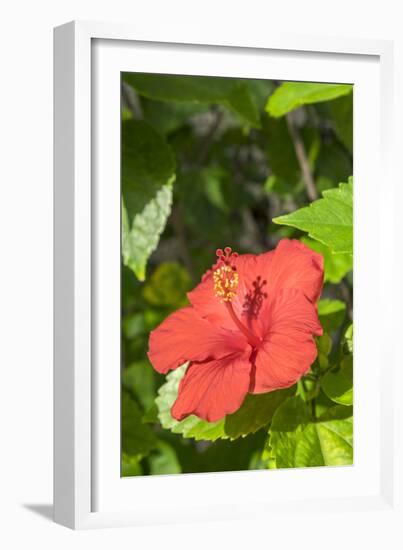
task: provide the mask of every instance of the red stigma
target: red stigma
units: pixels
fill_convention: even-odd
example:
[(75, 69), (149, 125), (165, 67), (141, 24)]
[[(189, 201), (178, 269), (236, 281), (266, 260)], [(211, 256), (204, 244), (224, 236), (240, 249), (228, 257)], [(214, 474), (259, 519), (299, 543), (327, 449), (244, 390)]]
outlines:
[(236, 268), (234, 264), (234, 260), (238, 257), (238, 253), (232, 251), (231, 247), (225, 247), (223, 252), (220, 248), (216, 250), (217, 261), (215, 265), (213, 266), (213, 270), (223, 265), (230, 266), (236, 272)]

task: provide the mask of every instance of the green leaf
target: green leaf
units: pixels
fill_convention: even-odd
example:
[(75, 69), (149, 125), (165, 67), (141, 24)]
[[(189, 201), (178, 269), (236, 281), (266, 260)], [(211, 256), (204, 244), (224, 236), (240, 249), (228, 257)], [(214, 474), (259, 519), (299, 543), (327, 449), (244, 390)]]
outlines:
[(132, 112), (126, 107), (123, 107), (121, 113), (122, 122), (123, 121), (128, 120), (133, 118)]
[(324, 281), (336, 284), (340, 282), (345, 276), (348, 273), (353, 269), (353, 256), (350, 254), (333, 254), (329, 247), (318, 241), (316, 241), (307, 237), (302, 237), (301, 240), (305, 245), (322, 255), (324, 259)]
[(214, 441), (218, 439), (229, 439), (233, 440), (255, 432), (269, 423), (276, 409), (286, 398), (295, 393), (295, 387), (258, 395), (248, 394), (239, 410), (216, 422), (210, 423), (192, 415), (179, 422), (172, 417), (170, 410), (177, 396), (179, 383), (187, 368), (187, 363), (168, 374), (166, 383), (159, 390), (159, 395), (156, 400), (159, 412), (158, 416), (163, 427), (175, 433), (180, 433), (186, 438), (193, 438), (197, 440), (207, 440)]
[(353, 93), (334, 100), (330, 104), (330, 110), (335, 128), (336, 133), (341, 141), (342, 141), (349, 151), (352, 152), (353, 146)]
[(329, 361), (328, 357), (331, 351), (332, 347), (332, 340), (328, 333), (324, 332), (322, 336), (315, 337), (318, 353), (317, 362), (322, 370), (327, 369), (329, 365)]
[(353, 181), (351, 176), (348, 183), (341, 183), (337, 189), (330, 189), (323, 192), (323, 198), (313, 202), (307, 207), (302, 208), (290, 214), (274, 218), (273, 223), (294, 227), (300, 230), (308, 232), (310, 237), (324, 244), (330, 248), (333, 253), (345, 253), (352, 254), (353, 250)]
[(152, 274), (143, 289), (143, 295), (147, 302), (154, 306), (161, 307), (171, 307), (175, 308), (183, 306), (187, 303), (186, 293), (191, 287), (191, 277), (184, 267), (175, 262), (166, 262), (159, 265)]
[(353, 353), (353, 324), (350, 324), (345, 333), (344, 337), (345, 341), (345, 345), (348, 353)]
[(142, 423), (142, 414), (140, 409), (134, 400), (130, 396), (127, 391), (122, 391), (122, 452), (128, 455), (135, 456), (146, 456), (152, 449), (156, 448), (157, 440), (154, 433), (148, 425)]
[(273, 418), (270, 430), (270, 446), (275, 457), (277, 468), (347, 465), (352, 464), (353, 458), (353, 421), (351, 408), (341, 407), (344, 411), (337, 407), (333, 407), (316, 421), (312, 420), (308, 408), (301, 398), (297, 396), (287, 400), (278, 408)]
[(276, 460), (273, 451), (272, 447), (270, 445), (269, 438), (270, 440), (269, 435), (266, 439), (265, 444), (260, 456), (261, 461), (264, 465), (264, 469), (276, 469)]
[(326, 394), (324, 393), (322, 389), (320, 389), (319, 392), (315, 398), (315, 410), (317, 417), (320, 417), (326, 413), (332, 408), (336, 407), (334, 402), (328, 398)]
[(289, 185), (286, 181), (279, 177), (273, 174), (271, 174), (266, 180), (263, 188), (266, 194), (275, 193), (282, 195), (286, 195), (291, 193), (294, 185)]
[(154, 101), (143, 97), (142, 103), (141, 103), (144, 119), (162, 134), (166, 135), (175, 131), (186, 123), (192, 115), (205, 111), (208, 107), (205, 105), (186, 102), (171, 102)]
[(231, 110), (244, 122), (254, 128), (260, 128), (261, 124), (260, 121), (260, 117), (253, 98), (246, 83), (239, 83), (230, 90), (226, 98), (220, 101)]
[(171, 445), (163, 441), (159, 441), (156, 450), (152, 451), (148, 458), (148, 462), (150, 467), (150, 475), (157, 475), (178, 474), (182, 472), (181, 466), (179, 462), (175, 451)]
[(240, 118), (242, 122), (256, 128), (260, 128), (260, 120), (254, 97), (251, 92), (246, 81), (233, 78), (227, 78), (192, 76), (162, 75), (139, 73), (125, 73), (124, 78), (139, 94), (150, 99), (162, 101), (193, 102), (204, 104), (221, 104), (229, 109)]
[(122, 122), (122, 188), (126, 209), (131, 220), (135, 215), (143, 212), (145, 208), (163, 186), (172, 181), (175, 171), (175, 160), (172, 150), (164, 138), (145, 121), (132, 119)]
[(342, 323), (345, 317), (346, 309), (346, 304), (339, 300), (325, 299), (319, 300), (318, 308), (318, 312), (320, 320), (322, 326), (325, 331), (330, 332), (337, 329)]
[(265, 150), (268, 162), (272, 172), (276, 176), (281, 179), (280, 193), (283, 189), (284, 192), (291, 193), (295, 190), (295, 186), (299, 176), (299, 166), (292, 141), (290, 137), (285, 119), (277, 120), (267, 118), (264, 122), (263, 130), (267, 139), (267, 146)]
[(225, 174), (219, 167), (211, 166), (200, 171), (200, 175), (204, 187), (204, 191), (210, 203), (218, 209), (225, 212), (229, 209), (223, 193), (223, 178)]
[(269, 469), (269, 465), (270, 463), (268, 458), (266, 458), (266, 453), (261, 451), (262, 450), (258, 450), (253, 453), (252, 453), (248, 467), (249, 470), (262, 470)]
[[(271, 173), (281, 181), (274, 182), (274, 191), (284, 194), (291, 194), (295, 195), (304, 190), (304, 186), (301, 179), (301, 172), (294, 145), (289, 133), (287, 123), (285, 119), (276, 119), (267, 117), (264, 121), (262, 133), (265, 139), (264, 148)], [(311, 169), (314, 169), (321, 146), (320, 135), (316, 129), (306, 127), (301, 130), (301, 135), (308, 157), (308, 159)]]
[(309, 426), (310, 416), (307, 408), (301, 397), (297, 396), (288, 400), (279, 408), (274, 416), (270, 429), (269, 444), (276, 462), (276, 467), (295, 467), (303, 465), (305, 466), (307, 461), (305, 457), (300, 458), (298, 453), (300, 441), (304, 441), (304, 429)]
[(261, 80), (247, 79), (246, 81), (251, 94), (259, 111), (264, 111), (268, 96), (272, 93), (275, 87), (273, 81), (269, 80)]
[(165, 433), (164, 435), (175, 441), (175, 450), (180, 461), (183, 473), (233, 471), (248, 470), (250, 465), (251, 455), (256, 451), (260, 452), (264, 443), (266, 434), (262, 429), (260, 432), (251, 435), (246, 438), (239, 438), (234, 441), (228, 440), (218, 440), (212, 443), (206, 441), (202, 442), (193, 442), (174, 435)]
[(203, 234), (208, 240), (214, 241), (220, 233), (220, 239), (225, 239), (230, 229), (226, 214), (227, 209), (228, 197), (223, 193), (228, 190), (224, 188), (224, 179), (216, 175), (210, 168), (201, 170), (193, 168), (179, 175), (175, 188), (178, 197), (185, 226), (197, 235)]
[(338, 404), (348, 406), (353, 405), (353, 358), (351, 354), (343, 358), (339, 369), (335, 371), (330, 371), (326, 373), (321, 382), (321, 386), (326, 395), (333, 401)]
[(146, 411), (148, 409), (153, 405), (156, 394), (153, 368), (147, 360), (142, 360), (133, 363), (123, 370), (122, 377), (122, 383), (123, 387), (133, 394), (135, 394), (138, 400)]
[(163, 138), (144, 121), (134, 120), (127, 120), (122, 125), (122, 189), (123, 193), (122, 210), (122, 252), (124, 264), (131, 268), (140, 280), (144, 280), (147, 260), (158, 244), (160, 236), (165, 227), (166, 222), (171, 210), (172, 198), (172, 184), (175, 178), (175, 161), (171, 150)]
[(145, 333), (144, 317), (142, 313), (134, 313), (133, 315), (129, 315), (125, 316), (122, 320), (122, 333), (126, 338), (131, 339), (135, 338)]
[(353, 87), (351, 85), (318, 83), (292, 82), (284, 82), (277, 88), (269, 98), (266, 105), (266, 110), (272, 117), (280, 117), (304, 105), (331, 100), (351, 93)]
[(144, 414), (142, 418), (142, 422), (146, 424), (154, 424), (159, 422), (158, 413), (158, 408), (156, 404), (154, 403)]
[(143, 475), (143, 472), (140, 461), (141, 461), (141, 456), (132, 456), (122, 453), (121, 468), (121, 473), (122, 477), (137, 476)]
[(291, 386), (293, 387), (257, 395), (248, 394), (239, 410), (232, 414), (226, 417), (224, 426), (226, 434), (232, 439), (254, 433), (261, 428), (267, 425), (271, 420), (276, 410), (285, 399), (295, 394), (296, 386)]
[(152, 252), (157, 248), (160, 236), (164, 229), (171, 210), (172, 202), (172, 186), (168, 183), (158, 191), (154, 199), (149, 202), (142, 213), (136, 215), (131, 224), (124, 204), (122, 202), (122, 250), (123, 260), (125, 264), (132, 269), (140, 281), (144, 281), (146, 276), (146, 267), (147, 261)]
[(320, 154), (318, 157), (315, 169), (316, 182), (316, 187), (321, 193), (328, 189), (336, 187), (339, 182), (347, 181), (352, 172), (353, 166), (351, 158), (343, 148), (335, 141), (322, 141), (321, 146)]

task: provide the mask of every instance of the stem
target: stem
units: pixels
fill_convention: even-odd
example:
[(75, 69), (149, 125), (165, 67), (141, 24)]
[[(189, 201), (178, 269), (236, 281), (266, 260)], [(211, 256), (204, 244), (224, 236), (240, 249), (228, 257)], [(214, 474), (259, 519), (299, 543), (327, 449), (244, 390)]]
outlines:
[(298, 390), (298, 391), (301, 395), (302, 399), (306, 402), (307, 401), (305, 389), (302, 379), (300, 379), (297, 384)]
[(347, 312), (351, 321), (353, 320), (353, 308), (352, 299), (349, 286), (348, 285), (343, 279), (340, 283), (340, 291), (343, 299), (347, 304)]
[(299, 131), (294, 121), (293, 113), (288, 113), (286, 117), (289, 133), (293, 143), (298, 162), (300, 167), (308, 198), (311, 201), (317, 200), (319, 196), (316, 188), (303, 141)]
[(311, 410), (313, 419), (316, 420), (316, 401), (314, 397), (311, 402)]
[(236, 325), (245, 336), (252, 347), (257, 348), (260, 346), (261, 342), (260, 338), (259, 338), (252, 332), (240, 321), (236, 315), (232, 306), (231, 302), (225, 302), (226, 307), (231, 317)]

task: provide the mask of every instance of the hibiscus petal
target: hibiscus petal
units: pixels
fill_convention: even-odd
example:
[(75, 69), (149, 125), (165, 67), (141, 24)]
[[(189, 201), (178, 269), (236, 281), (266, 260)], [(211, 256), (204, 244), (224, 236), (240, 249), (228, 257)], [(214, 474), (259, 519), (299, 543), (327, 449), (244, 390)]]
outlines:
[(228, 313), (224, 305), (219, 298), (215, 297), (212, 272), (210, 271), (203, 276), (202, 282), (197, 285), (193, 290), (187, 293), (187, 296), (190, 302), (200, 316), (206, 319), (218, 327), (225, 328), (231, 330), (235, 330), (235, 325)]
[(251, 351), (250, 347), (243, 353), (236, 353), (219, 360), (214, 360), (202, 363), (195, 363), (191, 364), (181, 382), (179, 387), (178, 396), (171, 410), (172, 415), (176, 420), (181, 420), (189, 415), (193, 414), (209, 422), (214, 422), (236, 411), (240, 407), (249, 388), (250, 380), (251, 363), (249, 359)]
[(262, 335), (260, 318), (264, 315), (267, 308), (268, 300), (268, 279), (267, 275), (271, 264), (273, 260), (275, 251), (271, 251), (260, 255), (243, 255), (238, 258), (237, 264), (237, 268), (239, 275), (238, 293), (233, 303), (234, 309), (238, 317), (252, 332), (261, 337)]
[(313, 251), (298, 240), (282, 239), (279, 243), (269, 264), (267, 266), (267, 258), (263, 255), (258, 257), (259, 263), (258, 269), (264, 272), (264, 277), (267, 278), (267, 284), (268, 292), (272, 293), (284, 288), (291, 288), (301, 290), (311, 302), (316, 302), (319, 298), (323, 284), (323, 256)]
[(267, 326), (266, 334), (262, 346), (257, 350), (250, 389), (251, 393), (262, 393), (291, 386), (296, 382), (307, 372), (317, 356), (317, 351), (313, 335), (321, 335), (323, 331), (318, 319), (316, 306), (310, 302), (302, 292), (294, 289), (285, 289), (277, 293), (273, 298), (269, 299), (269, 313), (266, 318)]
[(218, 328), (199, 316), (193, 307), (185, 307), (168, 316), (150, 335), (148, 356), (153, 366), (157, 371), (165, 374), (170, 370), (178, 367), (187, 361), (204, 361), (210, 359), (218, 359), (235, 352), (243, 351), (247, 344), (246, 338), (238, 331), (231, 331)]
[[(234, 261), (239, 277), (239, 281), (235, 298), (231, 302), (236, 315), (248, 329), (260, 337), (264, 337), (270, 297), (277, 294), (281, 289), (298, 289), (312, 302), (316, 302), (319, 298), (323, 284), (323, 259), (321, 255), (313, 251), (297, 240), (282, 239), (275, 250), (259, 255), (246, 254), (240, 256)], [(193, 306), (201, 316), (218, 327), (235, 330), (236, 326), (227, 309), (220, 299), (215, 296), (212, 272), (210, 271), (205, 274), (201, 283), (192, 291), (188, 293), (188, 298)]]

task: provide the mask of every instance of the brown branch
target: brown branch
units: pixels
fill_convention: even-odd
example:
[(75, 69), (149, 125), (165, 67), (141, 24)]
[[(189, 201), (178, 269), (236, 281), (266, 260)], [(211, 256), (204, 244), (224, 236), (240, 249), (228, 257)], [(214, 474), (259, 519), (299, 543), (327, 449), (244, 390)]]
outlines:
[(353, 302), (349, 286), (348, 285), (344, 280), (342, 280), (339, 286), (342, 299), (346, 302), (347, 306), (347, 312), (349, 317), (352, 322), (353, 320)]
[(307, 195), (310, 201), (318, 200), (319, 196), (315, 184), (311, 170), (303, 141), (298, 128), (295, 123), (293, 113), (288, 113), (286, 116), (287, 124), (290, 136), (292, 140), (297, 158), (302, 174), (303, 181), (305, 186)]

